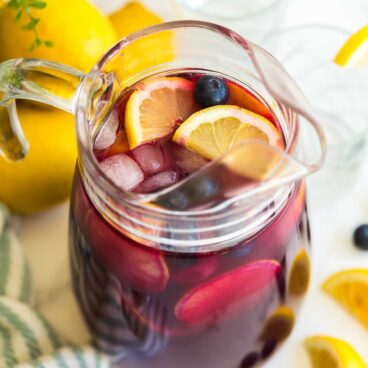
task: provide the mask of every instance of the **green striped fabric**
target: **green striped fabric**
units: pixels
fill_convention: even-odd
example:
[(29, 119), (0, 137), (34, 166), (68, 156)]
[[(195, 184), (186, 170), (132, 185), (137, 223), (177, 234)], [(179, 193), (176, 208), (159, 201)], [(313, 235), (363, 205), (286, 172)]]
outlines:
[(0, 368), (16, 367), (21, 368), (87, 368), (91, 367), (98, 368), (105, 368), (112, 367), (109, 358), (90, 346), (77, 346), (70, 344), (57, 334), (51, 325), (36, 311), (32, 307), (32, 280), (29, 266), (20, 246), (9, 224), (9, 214), (6, 208), (0, 204)]

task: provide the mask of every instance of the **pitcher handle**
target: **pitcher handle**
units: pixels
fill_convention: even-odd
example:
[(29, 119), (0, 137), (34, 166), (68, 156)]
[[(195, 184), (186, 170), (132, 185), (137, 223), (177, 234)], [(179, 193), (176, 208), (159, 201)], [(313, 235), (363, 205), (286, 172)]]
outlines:
[(25, 59), (19, 58), (6, 61), (0, 64), (0, 105), (8, 109), (9, 120), (0, 119), (0, 154), (11, 160), (19, 160), (25, 157), (28, 150), (28, 143), (26, 138), (23, 133), (16, 111), (16, 99), (23, 99), (39, 102), (59, 108), (73, 114), (75, 107), (74, 99), (77, 89), (84, 75), (81, 71), (58, 63), (43, 60), (31, 59)]

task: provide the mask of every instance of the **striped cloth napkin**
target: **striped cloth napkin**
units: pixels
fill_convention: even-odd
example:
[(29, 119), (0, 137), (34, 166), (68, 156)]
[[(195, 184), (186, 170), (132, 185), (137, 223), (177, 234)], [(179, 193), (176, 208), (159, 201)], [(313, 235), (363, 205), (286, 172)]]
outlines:
[(100, 368), (112, 367), (109, 358), (99, 352), (91, 346), (77, 346), (69, 343), (59, 336), (50, 324), (36, 311), (32, 307), (32, 279), (29, 266), (15, 235), (9, 223), (9, 214), (6, 208), (0, 204), (0, 368), (16, 367), (23, 368), (37, 367), (42, 368), (87, 368), (91, 367)]

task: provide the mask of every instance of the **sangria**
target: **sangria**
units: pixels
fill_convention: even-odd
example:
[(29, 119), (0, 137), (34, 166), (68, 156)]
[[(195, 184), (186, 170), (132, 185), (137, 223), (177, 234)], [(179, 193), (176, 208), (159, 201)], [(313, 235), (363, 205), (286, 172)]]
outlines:
[[(115, 357), (122, 367), (148, 368), (218, 368), (253, 367), (267, 359), (292, 331), (296, 309), (307, 288), (309, 279), (309, 233), (305, 197), (305, 185), (302, 180), (288, 186), (281, 196), (269, 201), (257, 216), (265, 215), (259, 230), (244, 234), (229, 246), (208, 251), (205, 246), (195, 249), (190, 242), (178, 248), (147, 244), (110, 221), (92, 204), (77, 170), (71, 207), (71, 262), (74, 288), (87, 323), (99, 348)], [(212, 71), (183, 70), (151, 77), (128, 88), (122, 93), (95, 137), (93, 151), (101, 169), (114, 185), (121, 190), (144, 195), (155, 193), (179, 184), (243, 140), (261, 140), (282, 150), (286, 143), (282, 125), (266, 102), (247, 86)], [(198, 182), (190, 191), (174, 193), (170, 203), (159, 202), (174, 211), (182, 211), (183, 223), (186, 211), (203, 210), (214, 207), (226, 196), (220, 186), (224, 181), (231, 186), (237, 175), (223, 167), (220, 174)], [(192, 240), (200, 239), (199, 229), (194, 226), (191, 233)], [(216, 220), (207, 220), (207, 227), (211, 227)], [(247, 177), (246, 182), (254, 182), (257, 178)], [(170, 223), (165, 228), (170, 238)], [(195, 197), (197, 206), (190, 207)]]
[(264, 50), (226, 28), (205, 22), (180, 21), (157, 25), (129, 36), (118, 43), (86, 74), (64, 65), (36, 59), (15, 59), (0, 63), (0, 103), (8, 107), (10, 122), (0, 126), (0, 132), (5, 138), (0, 147), (1, 153), (13, 160), (24, 158), (29, 147), (18, 118), (15, 101), (21, 98), (40, 102), (69, 111), (75, 115), (78, 144), (78, 157), (70, 210), (70, 249), (72, 276), (75, 292), (96, 346), (113, 358), (116, 365), (126, 368), (245, 368), (262, 364), (290, 334), (309, 281), (309, 231), (306, 207), (306, 190), (304, 178), (320, 168), (327, 153), (324, 135), (304, 95), (280, 63)]

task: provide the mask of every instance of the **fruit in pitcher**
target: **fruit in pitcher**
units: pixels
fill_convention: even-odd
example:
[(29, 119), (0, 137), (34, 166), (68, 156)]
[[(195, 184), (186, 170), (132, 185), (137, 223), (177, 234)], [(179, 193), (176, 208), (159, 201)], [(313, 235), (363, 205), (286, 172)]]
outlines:
[(194, 83), (183, 78), (175, 77), (165, 77), (143, 82), (142, 82), (133, 93), (129, 99), (126, 107), (125, 120), (125, 127), (130, 148), (132, 149), (144, 143), (154, 141), (172, 134), (180, 123), (185, 120), (196, 111), (198, 110), (193, 97)]
[(222, 105), (209, 108), (199, 111), (183, 122), (175, 132), (173, 137), (173, 141), (182, 145), (208, 159), (213, 160), (230, 149), (237, 144), (245, 140), (258, 140), (277, 147), (283, 147), (282, 137), (280, 133), (272, 123), (263, 117), (245, 109), (230, 105)]
[(272, 122), (275, 121), (271, 113), (266, 106), (249, 91), (233, 82), (229, 81), (228, 84), (230, 98), (227, 104), (238, 106), (251, 111), (266, 118), (268, 120)]
[(207, 75), (198, 79), (195, 84), (194, 94), (196, 102), (202, 107), (204, 108), (218, 105), (222, 105), (226, 104), (229, 98), (229, 91), (226, 83), (223, 79)]
[(244, 299), (251, 298), (266, 290), (274, 284), (281, 269), (279, 262), (268, 260), (263, 260), (247, 264), (199, 285), (185, 294), (178, 302), (175, 308), (175, 315), (178, 320), (190, 324), (197, 323), (215, 315), (221, 311), (224, 315), (224, 308), (236, 302)]
[(218, 259), (215, 257), (206, 258), (199, 258), (193, 266), (185, 268), (185, 269), (177, 271), (173, 276), (173, 281), (178, 284), (188, 284), (202, 282), (206, 280), (216, 271), (218, 264)]
[[(206, 159), (213, 160), (226, 152), (238, 144), (245, 141), (262, 142), (274, 147), (283, 148), (283, 143), (281, 134), (275, 126), (268, 120), (263, 117), (245, 109), (236, 106), (228, 105), (219, 105), (199, 111), (190, 116), (176, 131), (173, 137), (173, 141), (199, 154)], [(227, 159), (232, 160), (226, 163), (235, 171), (242, 175), (258, 180), (263, 178), (273, 167), (276, 156), (273, 150), (260, 144), (253, 144), (242, 147), (242, 150)]]
[(307, 252), (303, 249), (298, 253), (292, 263), (290, 271), (289, 280), (289, 284), (288, 289), (290, 294), (298, 296), (305, 294), (308, 288), (310, 279), (310, 261)]
[(362, 368), (366, 367), (365, 363), (353, 347), (343, 340), (327, 336), (314, 336), (305, 340), (305, 346), (309, 354), (313, 368)]
[[(77, 197), (72, 208), (75, 220), (74, 245), (86, 264), (96, 264), (103, 275), (114, 275), (121, 283), (115, 286), (120, 303), (114, 303), (118, 311), (123, 313), (124, 319), (116, 328), (122, 332), (129, 328), (143, 346), (144, 353), (153, 354), (152, 344), (163, 350), (148, 363), (160, 368), (166, 364), (185, 366), (191, 363), (194, 355), (197, 366), (226, 365), (249, 368), (263, 362), (291, 332), (295, 319), (290, 303), (289, 283), (297, 291), (291, 301), (299, 301), (308, 283), (305, 271), (300, 278), (296, 273), (306, 270), (304, 257), (296, 257), (296, 262), (292, 263), (294, 252), (307, 247), (304, 184), (298, 185), (282, 203), (270, 203), (265, 216), (268, 221), (248, 237), (241, 237), (225, 249), (212, 247), (212, 229), (223, 229), (219, 240), (238, 234), (226, 229), (222, 212), (219, 216), (211, 209), (228, 197), (228, 190), (255, 183), (230, 170), (225, 155), (219, 170), (211, 170), (208, 163), (239, 142), (251, 140), (268, 152), (284, 150), (282, 126), (272, 116), (268, 119), (251, 111), (251, 108), (266, 114), (267, 107), (261, 98), (239, 85), (240, 101), (248, 100), (249, 110), (232, 105), (223, 99), (224, 104), (202, 109), (195, 99), (194, 86), (205, 74), (184, 70), (167, 76), (151, 77), (127, 88), (116, 103), (120, 118), (116, 132), (116, 122), (108, 126), (98, 141), (104, 143), (102, 149), (93, 148), (100, 165), (108, 164), (111, 178), (122, 188), (126, 183), (138, 200), (155, 198), (154, 192), (167, 188), (149, 208), (149, 216), (138, 210), (133, 217), (117, 208), (121, 217), (111, 219), (109, 213), (101, 217), (90, 204), (86, 209), (84, 196), (75, 191)], [(97, 308), (92, 302), (84, 313), (95, 315), (96, 336), (108, 349), (117, 347), (98, 327), (112, 321), (105, 305)], [(264, 156), (264, 164), (259, 165), (259, 155), (248, 151), (249, 155), (238, 157), (241, 166), (253, 168), (253, 178), (261, 179), (270, 167), (269, 156)], [(195, 224), (189, 222), (185, 212), (161, 216), (168, 208), (178, 211), (197, 209), (205, 211)], [(88, 286), (88, 279), (79, 283), (77, 270), (74, 284), (78, 292), (89, 287), (104, 295), (105, 284)], [(236, 230), (243, 212), (240, 206), (229, 214)], [(183, 113), (178, 113), (186, 104), (171, 101), (190, 98), (190, 108), (185, 109), (190, 116), (183, 120)], [(206, 130), (211, 133), (198, 136), (193, 133), (200, 150), (194, 149), (187, 143), (193, 141), (191, 133)], [(115, 149), (126, 129), (130, 145), (121, 145), (121, 151)], [(202, 175), (193, 176), (181, 187), (180, 182), (202, 168)], [(121, 164), (113, 167), (107, 159), (115, 160), (118, 155)], [(90, 253), (84, 254), (85, 243), (89, 245)], [(228, 87), (233, 83), (224, 78)], [(111, 146), (114, 132), (117, 137)], [(134, 167), (131, 173), (125, 166)], [(197, 122), (188, 127), (190, 120)], [(223, 186), (225, 181), (229, 184), (229, 188)], [(229, 212), (224, 208), (226, 219)], [(293, 281), (288, 282), (290, 274)]]
[(111, 227), (95, 210), (91, 208), (86, 215), (86, 227), (89, 231), (90, 241), (93, 245), (93, 251), (100, 262), (104, 265), (108, 264), (111, 272), (124, 284), (126, 284), (134, 290), (142, 292), (160, 292), (166, 287), (169, 277), (169, 272), (165, 260), (159, 251), (144, 247), (126, 238), (121, 238), (118, 232)]
[(334, 274), (325, 281), (322, 287), (324, 291), (337, 301), (339, 304), (366, 327), (368, 328), (368, 269), (351, 269), (338, 272)]
[(258, 362), (260, 359), (260, 354), (257, 352), (251, 352), (244, 357), (241, 363), (240, 368), (250, 368), (255, 367)]
[(293, 312), (288, 306), (282, 305), (272, 312), (272, 313), (267, 320), (263, 329), (261, 333), (260, 338), (265, 341), (271, 340), (274, 341), (281, 341), (287, 338), (290, 334), (293, 328), (295, 321), (295, 317)]

